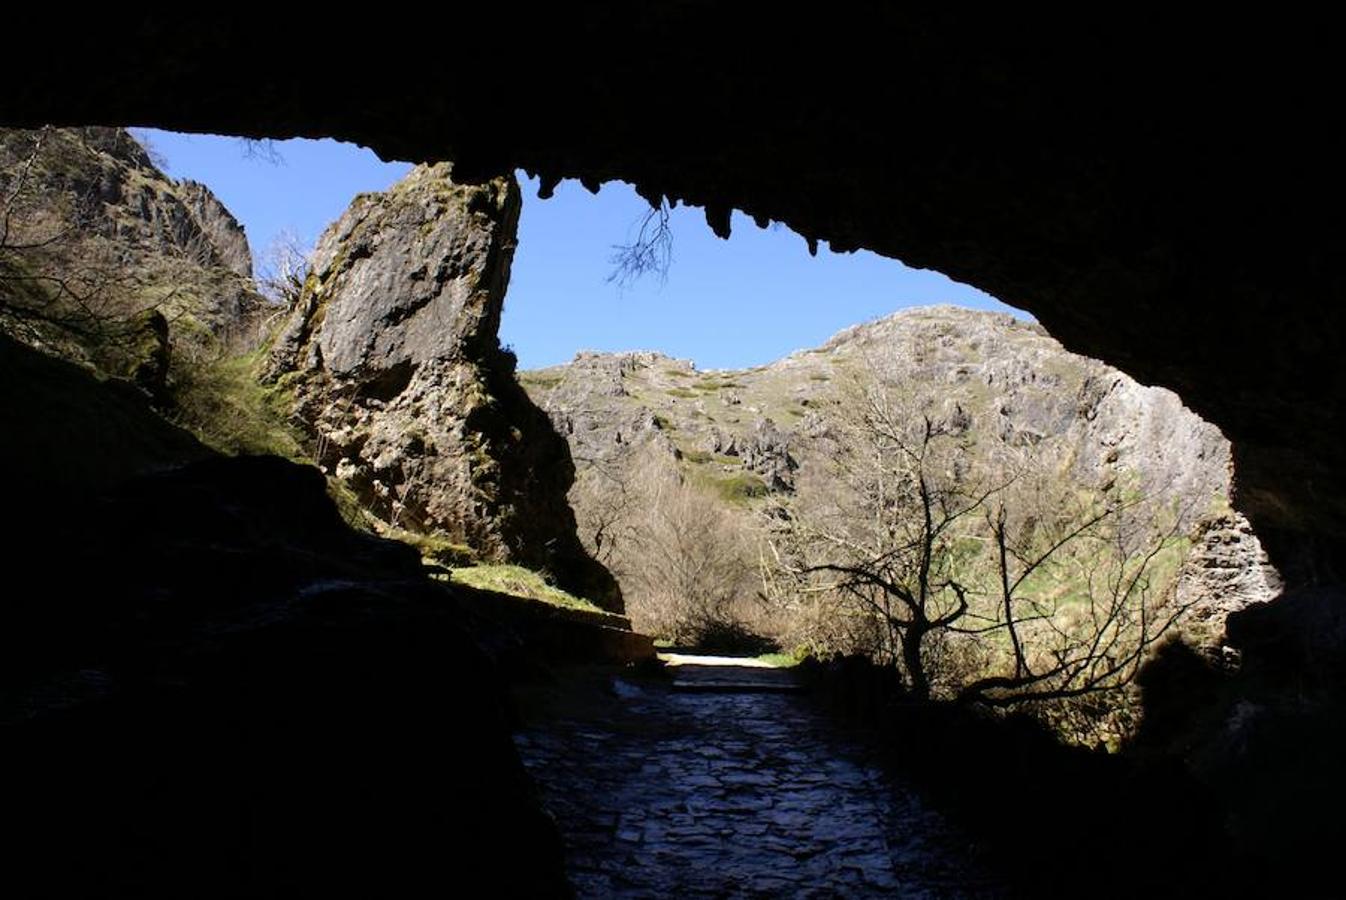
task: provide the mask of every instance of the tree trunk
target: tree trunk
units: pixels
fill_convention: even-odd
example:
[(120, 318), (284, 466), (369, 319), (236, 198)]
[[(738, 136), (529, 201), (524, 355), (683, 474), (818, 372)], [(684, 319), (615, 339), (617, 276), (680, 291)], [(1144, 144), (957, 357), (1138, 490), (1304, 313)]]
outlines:
[(902, 634), (902, 649), (904, 665), (907, 674), (908, 686), (913, 699), (927, 702), (930, 698), (930, 686), (928, 677), (924, 670), (921, 651), (921, 645), (926, 629), (916, 625), (911, 625)]

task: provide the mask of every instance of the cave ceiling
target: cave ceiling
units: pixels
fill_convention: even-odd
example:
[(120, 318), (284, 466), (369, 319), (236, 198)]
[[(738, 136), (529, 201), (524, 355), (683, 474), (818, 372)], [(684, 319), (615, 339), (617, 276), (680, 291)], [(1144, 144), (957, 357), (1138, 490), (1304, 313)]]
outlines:
[(1104, 359), (1143, 380), (1176, 389), (1193, 408), (1224, 428), (1236, 446), (1240, 502), (1285, 562), (1302, 546), (1335, 546), (1346, 536), (1346, 454), (1341, 447), (1343, 185), (1339, 55), (1329, 26), (1311, 21), (1172, 21), (1129, 8), (1107, 22), (1034, 19), (1012, 9), (975, 16), (839, 3), (795, 13), (776, 5), (669, 2), (645, 4), (580, 4), (539, 10), (505, 3), (450, 6), (386, 21), (367, 15), (306, 17), (281, 11), (250, 19), (231, 12), (38, 11), (17, 15), (11, 83), (0, 103), (4, 124), (130, 124), (258, 137), (328, 136), (361, 143), (390, 159), (455, 161), (457, 178), (483, 178), (518, 167), (554, 180), (631, 181), (643, 195), (704, 206), (709, 227), (723, 233), (735, 208), (838, 250), (867, 249), (971, 283), (1032, 313), (1071, 349)]

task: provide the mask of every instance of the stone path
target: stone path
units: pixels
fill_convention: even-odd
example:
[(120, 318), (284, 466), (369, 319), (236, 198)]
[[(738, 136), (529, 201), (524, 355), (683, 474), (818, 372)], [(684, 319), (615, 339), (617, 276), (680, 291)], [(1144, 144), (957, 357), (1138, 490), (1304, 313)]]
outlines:
[(788, 671), (699, 664), (694, 658), (675, 667), (674, 680), (611, 678), (606, 700), (562, 711), (534, 722), (516, 736), (517, 746), (565, 837), (572, 883), (580, 897), (996, 897), (1002, 892), (970, 860), (966, 842), (906, 786), (885, 775), (856, 744), (810, 706), (806, 698), (784, 691), (792, 679)]

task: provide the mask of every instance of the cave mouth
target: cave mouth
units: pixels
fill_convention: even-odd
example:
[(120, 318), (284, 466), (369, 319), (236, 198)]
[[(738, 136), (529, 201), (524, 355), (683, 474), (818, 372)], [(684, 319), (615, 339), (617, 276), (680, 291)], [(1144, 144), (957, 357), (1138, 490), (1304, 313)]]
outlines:
[[(1084, 360), (1064, 375), (1040, 327), (982, 292), (862, 251), (836, 255), (767, 222), (650, 202), (629, 185), (614, 183), (592, 189), (523, 177), (527, 195), (516, 233), (508, 225), (500, 291), (510, 282), (497, 336), (498, 308), (483, 313), (489, 344), (502, 338), (530, 401), (548, 413), (581, 469), (569, 494), (588, 553), (644, 571), (645, 559), (614, 557), (613, 497), (595, 479), (618, 482), (623, 496), (642, 493), (641, 507), (665, 518), (640, 527), (712, 538), (708, 545), (678, 551), (699, 567), (754, 527), (746, 511), (787, 522), (823, 466), (815, 447), (799, 447), (818, 437), (834, 460), (845, 452), (831, 408), (877, 399), (836, 389), (859, 376), (916, 393), (900, 414), (937, 423), (940, 434), (988, 434), (1014, 454), (1047, 456), (1044, 442), (1081, 443), (1065, 453), (1073, 475), (1104, 484), (1103, 490), (1182, 493), (1193, 508), (1181, 524), (1190, 531), (1212, 505), (1228, 505), (1230, 486), (1214, 477), (1192, 479), (1170, 470), (1165, 484), (1133, 470), (1137, 461), (1175, 468), (1158, 448), (1136, 453), (1137, 427), (1070, 425), (1094, 419), (1121, 395), (1144, 390)], [(407, 165), (378, 163), (366, 150), (328, 140), (251, 145), (226, 137), (140, 131), (138, 140), (182, 179), (193, 178), (231, 195), (257, 247), (294, 235), (289, 204), (310, 234), (328, 226), (320, 210), (349, 202), (344, 192), (405, 174)], [(328, 473), (349, 471), (363, 501), (377, 506), (394, 524), (436, 522), (435, 501), (390, 495), (433, 452), (434, 438), (404, 424), (400, 448), (360, 435), (324, 445)], [(693, 633), (664, 620), (655, 586), (633, 612), (638, 627), (658, 637), (711, 650), (796, 652), (801, 642), (765, 633), (747, 623), (749, 565), (720, 565), (741, 612)], [(384, 373), (345, 390), (346, 402), (380, 408), (425, 390), (403, 344), (418, 339), (415, 328), (344, 345), (342, 366), (353, 366), (372, 344), (387, 343), (393, 356), (365, 369)], [(1196, 460), (1228, 456), (1217, 431), (1189, 426), (1176, 443)], [(1175, 404), (1167, 398), (1162, 412), (1136, 411), (1161, 441), (1173, 443)], [(395, 329), (432, 300), (429, 296), (377, 316), (369, 327)], [(329, 256), (335, 268), (375, 254), (378, 241), (362, 240)], [(466, 424), (485, 421), (506, 444), (518, 423), (497, 423), (484, 405), (468, 413)], [(410, 292), (443, 276), (431, 259), (405, 275)], [(429, 198), (413, 247), (431, 237), (443, 199)], [(310, 295), (316, 312), (300, 333), (321, 325), (324, 286)], [(490, 216), (485, 194), (474, 194), (467, 217)], [(716, 593), (712, 585), (679, 586), (684, 606), (690, 595)], [(893, 309), (932, 301), (947, 304), (893, 316)], [(375, 463), (362, 468), (352, 459), (372, 445)], [(320, 369), (330, 344), (312, 345)], [(810, 502), (828, 503), (827, 490), (814, 487)], [(950, 302), (997, 314), (961, 314)], [(612, 465), (632, 470), (614, 480)]]

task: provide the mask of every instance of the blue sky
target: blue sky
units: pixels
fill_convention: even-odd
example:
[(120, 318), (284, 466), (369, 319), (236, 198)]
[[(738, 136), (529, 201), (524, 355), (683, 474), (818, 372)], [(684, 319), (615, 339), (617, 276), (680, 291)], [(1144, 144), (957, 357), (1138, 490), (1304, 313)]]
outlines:
[[(626, 184), (607, 184), (595, 197), (576, 182), (564, 182), (549, 201), (536, 199), (536, 182), (523, 181), (524, 205), (516, 254), (500, 337), (517, 352), (522, 369), (567, 362), (578, 350), (655, 350), (694, 360), (700, 368), (741, 368), (765, 363), (798, 349), (819, 345), (839, 329), (910, 306), (940, 303), (1015, 312), (984, 293), (928, 270), (914, 270), (870, 253), (832, 254), (824, 243), (812, 258), (803, 239), (786, 228), (759, 229), (746, 217), (735, 213), (732, 238), (724, 242), (711, 234), (700, 209), (680, 207), (672, 213), (672, 263), (665, 282), (652, 275), (624, 288), (608, 282), (614, 245), (628, 242), (647, 206)], [(143, 131), (167, 162), (169, 175), (205, 182), (245, 226), (258, 261), (277, 234), (287, 230), (311, 244), (358, 192), (386, 189), (410, 169), (406, 163), (383, 163), (369, 150), (333, 141), (292, 140), (275, 143), (276, 160), (250, 156), (236, 138)]]

